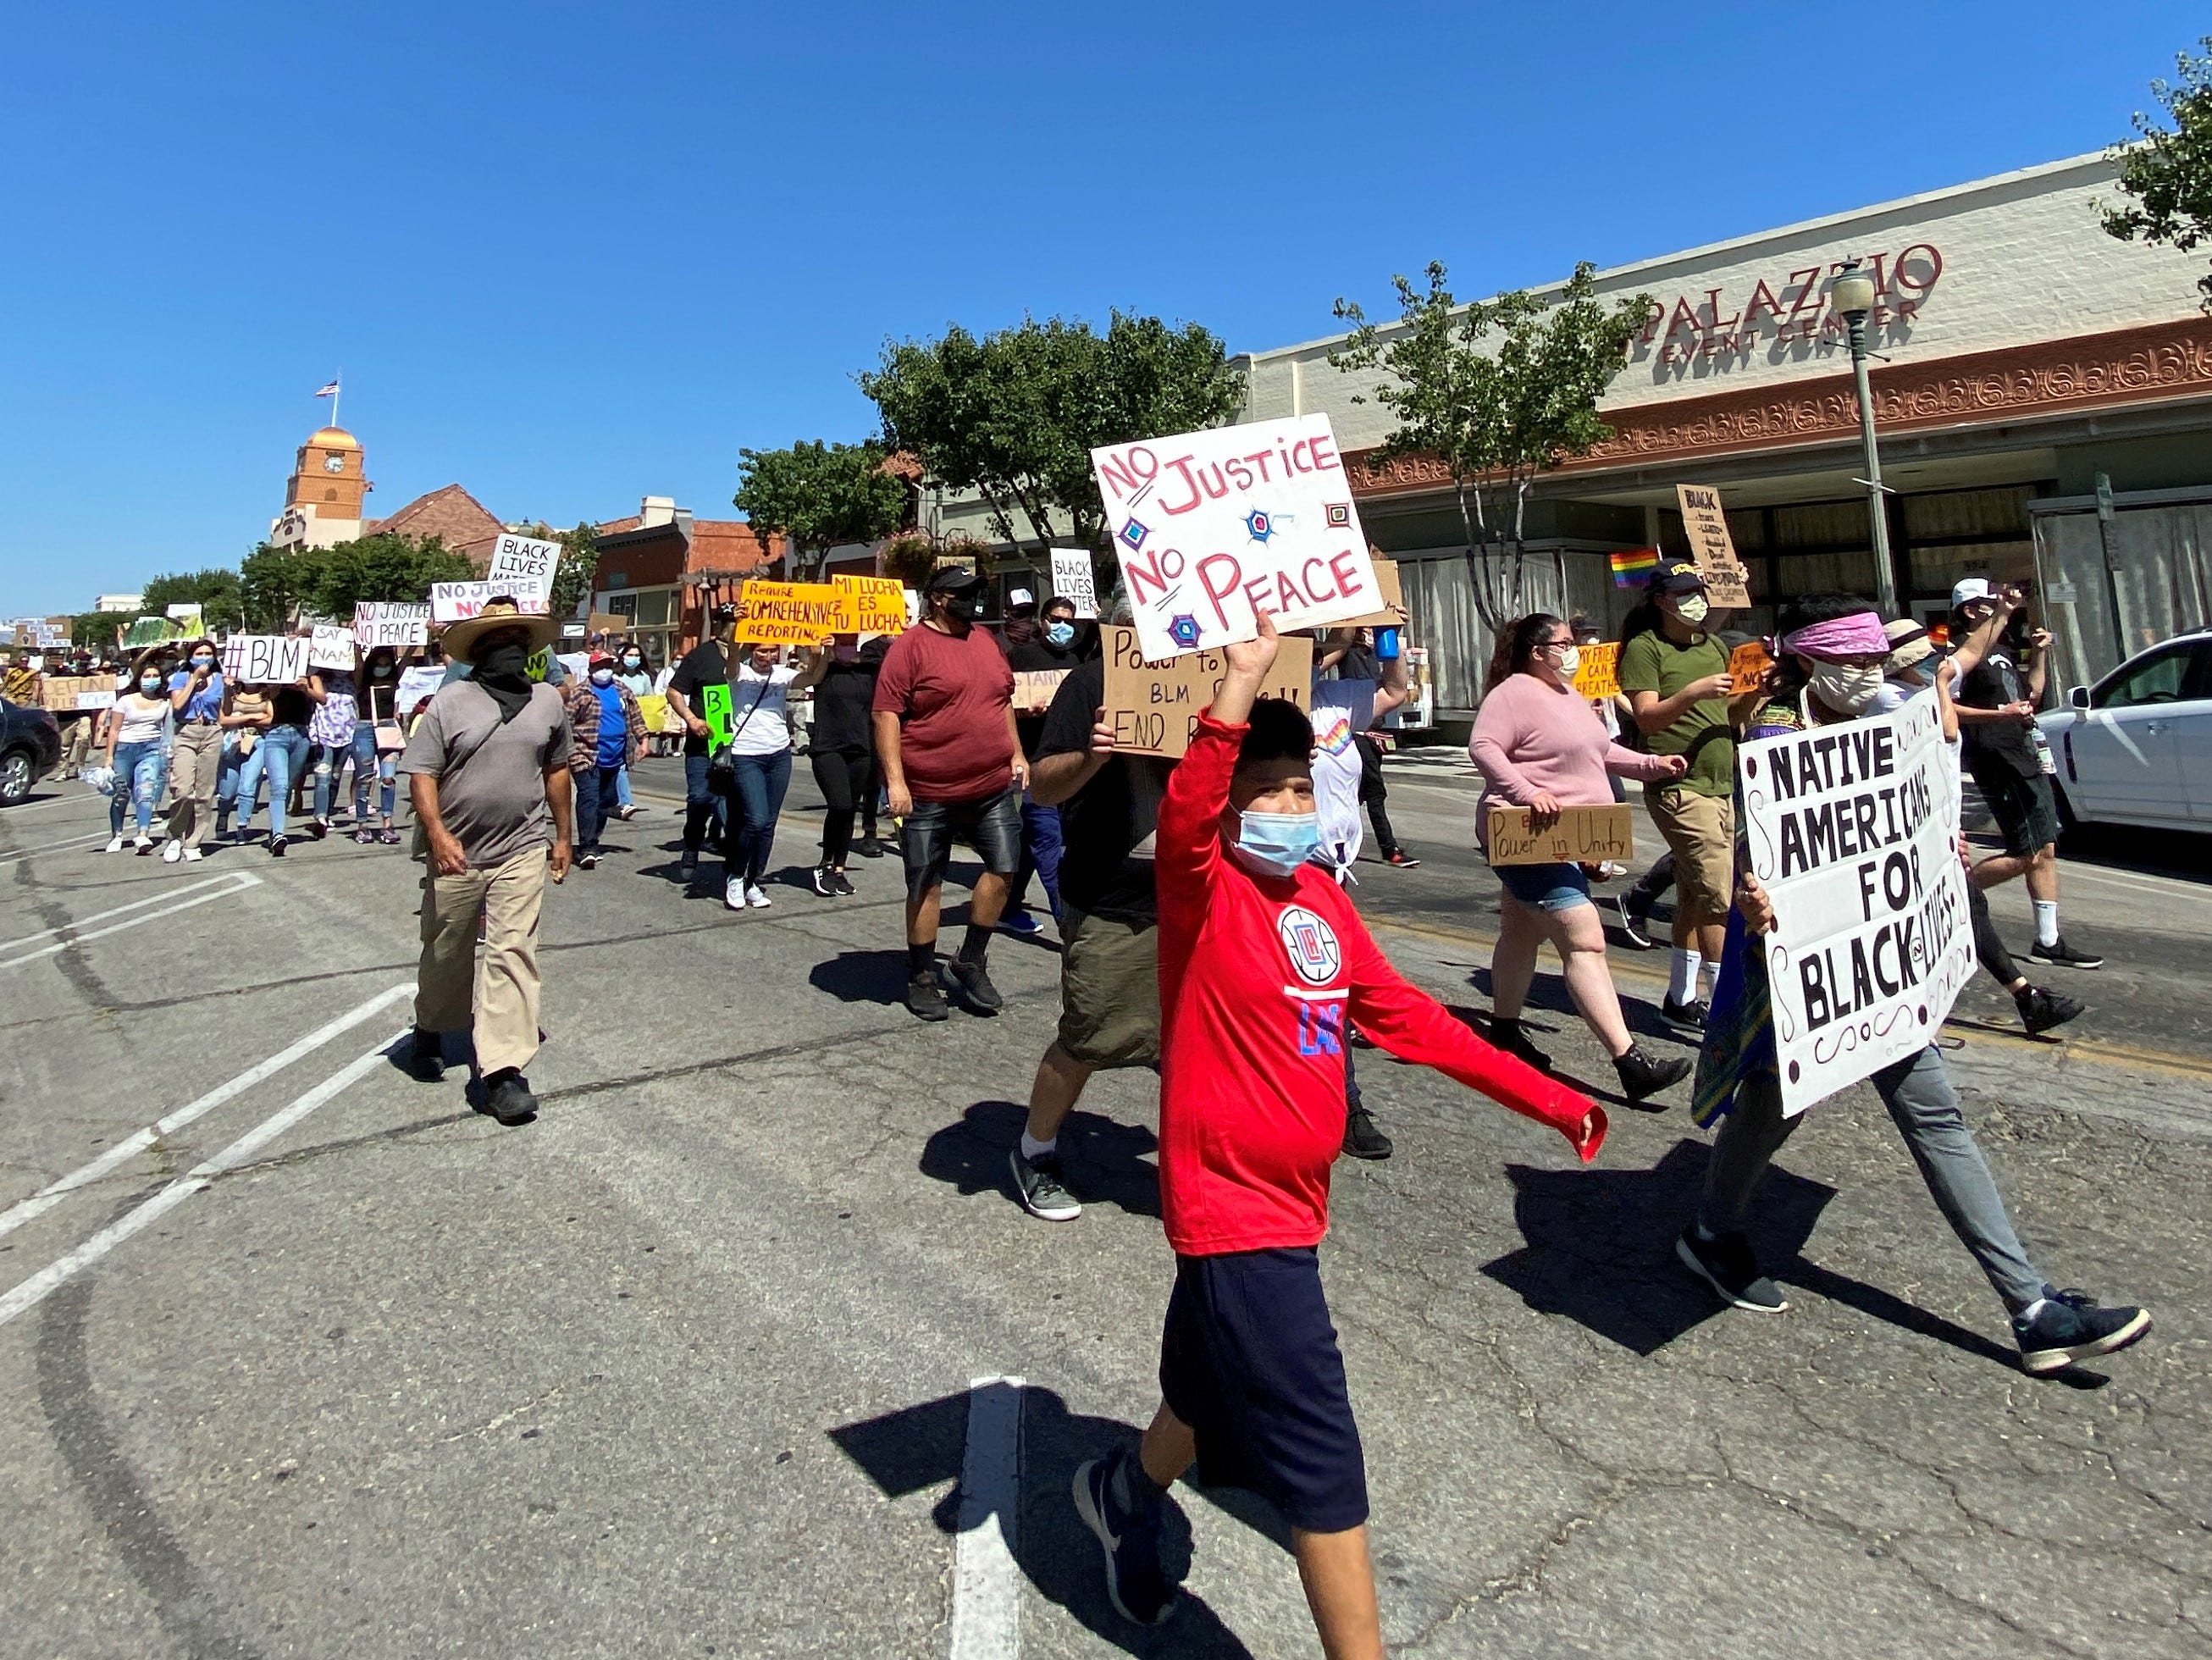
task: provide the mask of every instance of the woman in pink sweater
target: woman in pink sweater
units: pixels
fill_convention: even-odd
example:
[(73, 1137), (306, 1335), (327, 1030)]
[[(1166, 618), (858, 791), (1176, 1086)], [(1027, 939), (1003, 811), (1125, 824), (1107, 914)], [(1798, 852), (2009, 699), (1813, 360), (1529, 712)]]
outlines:
[[(1566, 806), (1612, 805), (1609, 772), (1648, 781), (1674, 777), (1686, 769), (1684, 757), (1639, 754), (1613, 742), (1589, 704), (1573, 688), (1578, 654), (1569, 626), (1557, 617), (1538, 612), (1522, 618), (1501, 634), (1468, 750), (1486, 782), (1477, 811), (1478, 841), (1486, 844), (1488, 808), (1492, 800), (1528, 807), (1540, 828)], [(1636, 1104), (1681, 1079), (1693, 1064), (1687, 1056), (1662, 1061), (1632, 1041), (1607, 964), (1605, 936), (1583, 866), (1565, 862), (1494, 867), (1502, 885), (1500, 930), (1492, 961), (1492, 1043), (1541, 1069), (1551, 1064), (1522, 1029), (1521, 1014), (1541, 944), (1549, 941), (1560, 956), (1568, 991), (1581, 1015), (1613, 1061), (1625, 1096)]]

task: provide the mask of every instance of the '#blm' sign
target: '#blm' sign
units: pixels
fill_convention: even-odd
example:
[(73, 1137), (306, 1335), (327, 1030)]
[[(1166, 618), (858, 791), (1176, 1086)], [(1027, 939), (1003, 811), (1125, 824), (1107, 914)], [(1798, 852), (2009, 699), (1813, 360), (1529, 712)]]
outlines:
[(1928, 1045), (1975, 966), (1965, 871), (1956, 847), (1961, 817), (1956, 766), (1943, 741), (1936, 697), (1922, 695), (1893, 714), (1741, 745), (1737, 751), (1752, 868), (1772, 900), (1778, 927), (1765, 938), (1784, 1112), (1789, 1116)]
[(1319, 415), (1225, 428), (1092, 450), (1091, 458), (1144, 655), (1155, 660), (1256, 637), (1256, 611), (1270, 611), (1280, 629), (1307, 629), (1376, 611), (1381, 603), (1377, 581), (1329, 422)]

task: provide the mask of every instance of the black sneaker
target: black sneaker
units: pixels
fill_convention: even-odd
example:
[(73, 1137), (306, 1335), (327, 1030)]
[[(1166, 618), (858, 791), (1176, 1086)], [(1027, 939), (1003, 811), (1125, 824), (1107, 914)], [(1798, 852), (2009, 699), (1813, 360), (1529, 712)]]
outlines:
[(1003, 1008), (1003, 999), (989, 978), (984, 964), (955, 958), (946, 966), (953, 994), (971, 1013), (993, 1017)]
[(1655, 948), (1655, 942), (1649, 935), (1648, 926), (1652, 901), (1638, 891), (1632, 890), (1616, 899), (1622, 933), (1627, 944), (1636, 950), (1650, 950)]
[(949, 1012), (937, 971), (933, 970), (911, 976), (906, 995), (906, 1005), (911, 1013), (924, 1021), (940, 1022), (949, 1018)]
[(832, 885), (839, 897), (853, 897), (857, 891), (843, 871), (831, 871)]
[[(1690, 1073), (1694, 1063), (1690, 1057), (1679, 1055), (1662, 1061), (1638, 1044), (1632, 1043), (1631, 1049), (1613, 1061), (1622, 1090), (1632, 1104), (1638, 1104), (1680, 1081)], [(1663, 1104), (1652, 1110), (1665, 1110)]]
[(1693, 1225), (1679, 1237), (1676, 1249), (1678, 1258), (1724, 1301), (1737, 1310), (1766, 1314), (1785, 1311), (1790, 1305), (1772, 1281), (1760, 1274), (1747, 1236), (1738, 1231), (1709, 1240), (1700, 1239)]
[(330, 832), (331, 826), (329, 821), (319, 818), (311, 818), (307, 826), (309, 836), (317, 842), (324, 840)]
[(1389, 866), (1402, 869), (1418, 868), (1421, 862), (1419, 859), (1408, 855), (1401, 849), (1393, 849), (1383, 855), (1381, 862)]
[(489, 1114), (502, 1125), (514, 1126), (536, 1116), (539, 1104), (518, 1068), (503, 1068), (483, 1079), (483, 1104), (477, 1110)]
[(1124, 1450), (1106, 1459), (1086, 1461), (1075, 1470), (1071, 1488), (1078, 1515), (1099, 1541), (1103, 1553), (1107, 1588), (1113, 1607), (1125, 1619), (1141, 1625), (1158, 1626), (1173, 1611), (1177, 1592), (1167, 1578), (1160, 1561), (1158, 1517), (1127, 1516), (1115, 1504), (1111, 1489), (1115, 1462), (1131, 1456)]
[(1050, 1153), (1035, 1160), (1025, 1158), (1018, 1145), (1010, 1153), (1010, 1164), (1020, 1203), (1030, 1214), (1052, 1222), (1076, 1219), (1082, 1214), (1082, 1205), (1065, 1189), (1057, 1157)]
[(885, 851), (879, 839), (872, 834), (862, 839), (854, 848), (860, 856), (872, 860), (883, 857)]
[(2077, 1018), (2083, 1011), (2083, 1006), (2075, 1000), (2040, 987), (2030, 986), (2014, 997), (2026, 1031), (2031, 1035), (2039, 1035)]
[(2106, 959), (2100, 955), (2076, 952), (2069, 946), (2062, 935), (2054, 946), (2047, 946), (2039, 943), (2031, 946), (2029, 955), (2033, 960), (2056, 965), (2080, 970), (2095, 970), (2102, 967)]
[(588, 870), (596, 868), (599, 863), (600, 854), (595, 850), (583, 852), (577, 855), (576, 862), (580, 868)]
[(279, 834), (272, 836), (269, 843), (269, 852), (272, 857), (282, 857), (285, 855), (289, 844), (289, 840), (286, 836)]
[(1705, 1037), (1709, 1006), (1702, 1000), (1695, 999), (1686, 1004), (1676, 1002), (1670, 993), (1663, 996), (1661, 1012), (1663, 1018), (1680, 1034), (1699, 1041)]
[(832, 870), (827, 865), (817, 866), (811, 873), (811, 884), (813, 891), (820, 897), (835, 897), (836, 891)]
[(1550, 1055), (1538, 1048), (1528, 1039), (1520, 1021), (1494, 1018), (1491, 1021), (1489, 1041), (1493, 1048), (1514, 1056), (1538, 1071), (1548, 1071), (1552, 1063)]
[(2033, 1319), (2014, 1318), (2012, 1324), (2021, 1350), (2023, 1370), (2037, 1376), (2057, 1371), (2078, 1360), (2115, 1352), (2134, 1344), (2149, 1330), (2153, 1320), (2146, 1310), (2132, 1307), (2103, 1308), (2079, 1290), (2060, 1290), (2045, 1286), (2045, 1300)]
[(1393, 1142), (1376, 1128), (1370, 1115), (1364, 1106), (1348, 1107), (1341, 1150), (1346, 1156), (1368, 1160), (1382, 1160), (1390, 1158), (1395, 1149)]
[(413, 1078), (423, 1082), (435, 1082), (442, 1079), (444, 1069), (441, 1035), (417, 1028), (413, 1031), (404, 1067)]
[(700, 861), (700, 854), (697, 850), (687, 849), (682, 854), (679, 864), (679, 877), (687, 883), (696, 879)]

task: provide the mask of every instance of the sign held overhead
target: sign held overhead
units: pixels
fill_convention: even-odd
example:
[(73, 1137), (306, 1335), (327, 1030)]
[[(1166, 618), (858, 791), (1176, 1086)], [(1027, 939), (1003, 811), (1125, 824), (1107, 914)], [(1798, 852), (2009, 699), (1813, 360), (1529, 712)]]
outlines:
[(1696, 564), (1705, 582), (1709, 603), (1714, 609), (1743, 609), (1752, 605), (1746, 571), (1735, 553), (1717, 487), (1683, 484), (1676, 487), (1685, 531)]
[[(1114, 728), (1117, 752), (1179, 758), (1186, 752), (1200, 713), (1210, 705), (1228, 671), (1226, 659), (1220, 652), (1201, 650), (1155, 660), (1144, 657), (1136, 629), (1110, 625), (1103, 629), (1104, 720)], [(1273, 666), (1261, 690), (1261, 695), (1283, 698), (1310, 711), (1313, 646), (1310, 639), (1292, 635), (1283, 639)]]

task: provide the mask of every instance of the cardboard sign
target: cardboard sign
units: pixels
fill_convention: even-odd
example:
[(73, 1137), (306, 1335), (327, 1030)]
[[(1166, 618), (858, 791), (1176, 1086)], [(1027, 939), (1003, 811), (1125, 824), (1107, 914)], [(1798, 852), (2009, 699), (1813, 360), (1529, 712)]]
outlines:
[(356, 644), (352, 629), (347, 626), (317, 624), (313, 627), (308, 655), (309, 666), (351, 672), (356, 665)]
[(355, 611), (352, 628), (355, 642), (365, 652), (380, 647), (400, 648), (426, 644), (432, 611), (429, 605), (395, 602), (357, 602)]
[(1279, 629), (1304, 629), (1373, 613), (1381, 593), (1328, 418), (1314, 415), (1095, 448), (1091, 455), (1144, 651), (1151, 661), (1255, 637), (1257, 611), (1272, 612)]
[[(1227, 671), (1227, 660), (1219, 652), (1206, 651), (1150, 660), (1141, 654), (1139, 635), (1134, 629), (1109, 626), (1101, 631), (1105, 665), (1103, 694), (1107, 720), (1114, 728), (1118, 752), (1179, 758), (1186, 752), (1200, 714), (1210, 705)], [(1313, 648), (1310, 639), (1285, 638), (1261, 695), (1285, 698), (1310, 711)]]
[(744, 584), (741, 597), (744, 614), (737, 625), (736, 640), (739, 644), (779, 644), (817, 645), (839, 630), (844, 595), (835, 584), (797, 584), (755, 580)]
[(1053, 597), (1072, 601), (1079, 619), (1095, 620), (1098, 615), (1094, 575), (1090, 552), (1083, 548), (1054, 548), (1050, 550)]
[(1015, 684), (1012, 707), (1018, 714), (1039, 712), (1048, 707), (1061, 684), (1072, 671), (1060, 669), (1043, 671), (1015, 671), (1014, 675)]
[(523, 603), (526, 595), (537, 600), (536, 612), (543, 615), (562, 549), (559, 542), (537, 539), (505, 532), (498, 538), (486, 570), (486, 580), (493, 593), (514, 596), (520, 608), (530, 611), (533, 607)]
[(1919, 697), (1893, 714), (1738, 745), (1739, 783), (1752, 870), (1772, 902), (1778, 926), (1765, 939), (1784, 1115), (1792, 1115), (1928, 1045), (1976, 966), (1964, 867), (1957, 849), (1961, 807), (1955, 766), (1943, 741), (1936, 698)]
[(1589, 699), (1608, 699), (1620, 695), (1617, 667), (1621, 648), (1618, 642), (1603, 642), (1579, 647), (1577, 669), (1573, 683), (1577, 693)]
[(908, 590), (896, 578), (838, 575), (830, 583), (838, 593), (837, 621), (835, 633), (898, 635), (908, 626)]
[(287, 635), (234, 635), (223, 643), (222, 672), (226, 678), (241, 684), (286, 684), (300, 680), (307, 676), (310, 640)]
[(446, 670), (442, 666), (416, 665), (403, 669), (395, 690), (395, 708), (402, 719), (410, 717), (419, 704), (434, 695), (444, 683)]
[(1554, 823), (1540, 831), (1530, 829), (1531, 809), (1493, 801), (1488, 808), (1486, 832), (1487, 860), (1493, 866), (1565, 862), (1597, 864), (1608, 860), (1626, 862), (1633, 854), (1631, 809), (1625, 804), (1566, 806)]
[(1729, 661), (1732, 696), (1758, 690), (1774, 660), (1761, 641), (1750, 641), (1736, 647), (1731, 652)]
[(47, 677), (40, 686), (40, 706), (49, 712), (63, 714), (112, 707), (117, 696), (112, 676)]
[(462, 581), (455, 582), (434, 582), (430, 588), (431, 620), (441, 625), (477, 616), (491, 596), (491, 587), (483, 581)]
[(1401, 626), (1401, 620), (1388, 606), (1404, 607), (1401, 583), (1395, 562), (1385, 559), (1376, 559), (1372, 562), (1382, 605), (1367, 615), (1346, 619), (1339, 625), (1375, 628)]
[(1715, 609), (1741, 609), (1752, 605), (1746, 572), (1735, 550), (1717, 488), (1685, 484), (1677, 486), (1678, 500), (1693, 560), (1705, 581), (1709, 602)]

